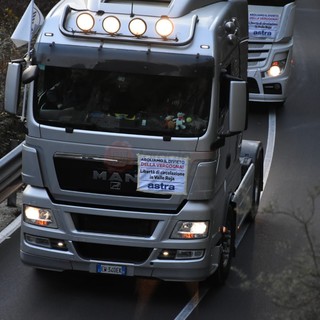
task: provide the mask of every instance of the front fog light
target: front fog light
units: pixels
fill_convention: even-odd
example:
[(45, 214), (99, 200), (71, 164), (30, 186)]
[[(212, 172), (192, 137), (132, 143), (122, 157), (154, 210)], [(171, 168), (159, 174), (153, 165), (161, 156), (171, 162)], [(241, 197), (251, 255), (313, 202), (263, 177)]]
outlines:
[(63, 240), (48, 238), (36, 236), (35, 235), (25, 234), (25, 240), (28, 244), (41, 247), (58, 250), (63, 251), (67, 251), (67, 245), (65, 241)]
[(35, 207), (26, 205), (25, 207), (24, 205), (24, 221), (28, 223), (40, 226), (53, 228), (57, 228), (56, 222), (55, 222), (52, 211), (49, 209)]
[(185, 249), (181, 250), (169, 249), (165, 249), (160, 252), (160, 253), (158, 257), (160, 260), (190, 260), (199, 259), (203, 257), (204, 255), (204, 250), (191, 250)]
[(179, 221), (176, 226), (172, 234), (171, 238), (178, 239), (198, 239), (207, 237), (208, 233), (209, 226), (209, 222), (207, 221)]

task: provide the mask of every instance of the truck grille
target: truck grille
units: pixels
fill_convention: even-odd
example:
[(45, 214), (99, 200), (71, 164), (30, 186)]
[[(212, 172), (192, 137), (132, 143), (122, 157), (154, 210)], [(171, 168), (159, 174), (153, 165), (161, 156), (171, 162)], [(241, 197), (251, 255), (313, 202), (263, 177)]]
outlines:
[(61, 189), (65, 190), (89, 193), (128, 196), (151, 198), (170, 198), (170, 195), (154, 194), (139, 192), (137, 190), (137, 164), (131, 162), (120, 167), (112, 166), (112, 162), (105, 161), (105, 159), (90, 158), (79, 155), (71, 155), (59, 154), (54, 156), (54, 162), (57, 178)]
[(261, 68), (265, 66), (267, 62), (270, 50), (271, 50), (272, 44), (273, 43), (265, 43), (249, 41), (248, 54), (248, 68)]
[(77, 252), (83, 259), (90, 260), (98, 260), (118, 262), (127, 263), (142, 263), (146, 261), (150, 255), (153, 249), (151, 248), (130, 247), (126, 246), (119, 246), (98, 244), (78, 242), (73, 242), (74, 245)]
[(151, 237), (158, 223), (158, 220), (137, 219), (125, 218), (112, 217), (92, 215), (80, 214), (72, 213), (71, 216), (74, 224), (77, 231), (82, 232), (86, 232), (104, 234), (122, 235), (148, 238)]

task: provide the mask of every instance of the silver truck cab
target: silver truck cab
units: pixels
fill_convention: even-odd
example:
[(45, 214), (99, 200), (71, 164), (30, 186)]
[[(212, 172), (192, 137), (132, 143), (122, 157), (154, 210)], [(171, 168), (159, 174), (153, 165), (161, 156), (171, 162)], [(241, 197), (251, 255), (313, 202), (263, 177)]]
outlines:
[(15, 113), (21, 73), (28, 92), (26, 104), (27, 134), (23, 150), (23, 179), (26, 185), (23, 197), (24, 208), (21, 230), (21, 260), (34, 267), (55, 270), (73, 270), (130, 276), (140, 276), (179, 281), (202, 281), (215, 273), (220, 281), (226, 279), (234, 253), (237, 234), (244, 222), (255, 217), (262, 185), (262, 168), (263, 152), (260, 142), (242, 140), (242, 133), (247, 125), (247, 1), (188, 0), (156, 1), (92, 1), (62, 1), (56, 5), (45, 19), (28, 61), (9, 63), (6, 97), (6, 110)]

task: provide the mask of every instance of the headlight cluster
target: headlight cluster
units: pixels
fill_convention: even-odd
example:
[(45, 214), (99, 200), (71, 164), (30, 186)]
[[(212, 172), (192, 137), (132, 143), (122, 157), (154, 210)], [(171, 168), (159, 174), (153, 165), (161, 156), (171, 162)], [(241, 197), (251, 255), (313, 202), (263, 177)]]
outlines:
[(28, 223), (40, 226), (53, 228), (57, 228), (57, 225), (54, 218), (52, 211), (49, 209), (42, 208), (30, 206), (26, 205), (25, 207), (24, 205), (24, 221)]
[[(209, 228), (209, 221), (178, 221), (171, 235), (171, 239), (191, 240), (202, 239), (206, 238), (208, 236)], [(205, 250), (203, 249), (162, 249), (159, 254), (158, 259), (163, 260), (185, 260), (200, 259), (204, 256)]]
[(267, 71), (265, 75), (265, 76), (270, 77), (276, 77), (282, 74), (286, 66), (287, 60), (287, 53), (283, 53), (281, 54), (276, 54), (274, 58), (270, 68)]
[[(83, 12), (78, 15), (76, 19), (76, 23), (78, 28), (82, 31), (86, 33), (93, 32), (94, 27), (96, 23), (95, 19), (92, 14), (87, 12)], [(174, 26), (171, 20), (167, 17), (163, 15), (155, 24), (155, 30), (160, 37), (165, 38), (171, 35), (174, 29)], [(143, 19), (139, 18), (134, 18), (129, 21), (128, 25), (128, 29), (132, 35), (136, 37), (140, 37), (144, 35), (148, 29), (148, 25)], [(107, 34), (112, 35), (116, 35), (120, 30), (121, 26), (121, 22), (118, 17), (111, 15), (106, 17), (102, 21), (102, 25), (103, 29)]]
[(172, 238), (177, 239), (197, 239), (206, 238), (208, 234), (209, 225), (209, 221), (179, 221), (176, 226), (173, 232), (172, 237)]

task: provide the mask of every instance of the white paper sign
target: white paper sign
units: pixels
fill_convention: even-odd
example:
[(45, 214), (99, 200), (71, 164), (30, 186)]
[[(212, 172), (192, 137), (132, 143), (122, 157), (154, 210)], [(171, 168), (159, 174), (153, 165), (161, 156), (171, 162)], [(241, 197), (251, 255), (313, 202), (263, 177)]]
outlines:
[(138, 191), (161, 194), (186, 194), (187, 182), (188, 158), (184, 157), (178, 157), (156, 156), (144, 155), (138, 154), (138, 180), (137, 189)]
[(280, 14), (262, 13), (249, 13), (249, 36), (250, 38), (254, 37), (267, 38), (275, 38), (277, 35), (279, 27), (280, 21)]

